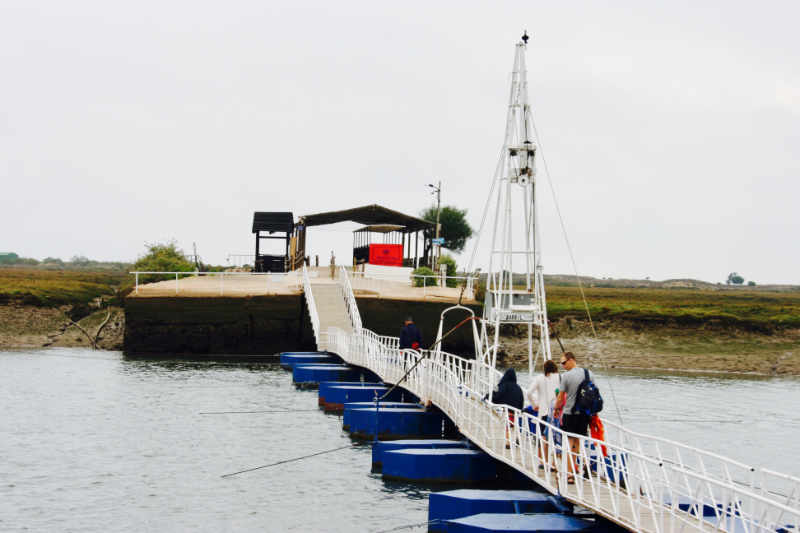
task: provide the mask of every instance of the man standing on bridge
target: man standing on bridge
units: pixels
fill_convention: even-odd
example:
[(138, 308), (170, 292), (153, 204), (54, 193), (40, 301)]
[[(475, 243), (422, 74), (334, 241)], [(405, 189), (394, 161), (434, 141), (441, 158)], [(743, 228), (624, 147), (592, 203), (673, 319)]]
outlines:
[(405, 321), (403, 328), (401, 330), (399, 344), (400, 349), (410, 349), (419, 350), (422, 340), (420, 331), (415, 324), (412, 317), (408, 316)]
[[(561, 429), (567, 433), (587, 436), (590, 416), (583, 413), (575, 413), (574, 409), (579, 389), (585, 378), (584, 369), (578, 366), (574, 354), (566, 351), (561, 357), (560, 363), (566, 371), (560, 375), (560, 392), (556, 402), (555, 410), (558, 411), (563, 408), (563, 415)], [(574, 483), (574, 474), (578, 473), (576, 459), (579, 451), (580, 441), (578, 437), (568, 436), (571, 453), (569, 454), (567, 482), (571, 484)], [(593, 374), (589, 371), (589, 380), (594, 380)]]

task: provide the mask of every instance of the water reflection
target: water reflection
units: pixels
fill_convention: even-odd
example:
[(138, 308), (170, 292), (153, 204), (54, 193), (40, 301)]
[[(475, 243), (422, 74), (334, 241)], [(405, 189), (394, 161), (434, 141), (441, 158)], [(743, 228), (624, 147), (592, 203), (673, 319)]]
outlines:
[[(437, 487), (427, 486), (398, 481), (382, 480), (381, 475), (372, 473), (369, 476), (377, 481), (381, 482), (381, 492), (393, 495), (400, 494), (410, 499), (427, 501), (428, 496), (432, 491), (436, 491)], [(445, 490), (441, 485), (438, 490)]]

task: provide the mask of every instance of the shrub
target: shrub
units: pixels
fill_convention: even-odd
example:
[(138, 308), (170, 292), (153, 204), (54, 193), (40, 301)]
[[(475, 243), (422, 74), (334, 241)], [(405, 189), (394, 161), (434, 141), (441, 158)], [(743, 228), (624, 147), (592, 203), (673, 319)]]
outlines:
[[(155, 243), (146, 245), (148, 252), (139, 258), (133, 266), (134, 270), (139, 271), (182, 272), (193, 272), (195, 269), (195, 265), (187, 259), (182, 250), (178, 249), (175, 241), (164, 244)], [(139, 277), (139, 281), (144, 283), (155, 281), (164, 280), (163, 276), (155, 275), (144, 275)]]
[[(416, 287), (431, 286), (436, 285), (436, 279), (431, 277), (423, 278), (417, 278), (413, 278), (415, 288)], [(433, 270), (426, 266), (422, 266), (414, 270), (413, 274), (417, 276), (433, 276), (434, 274)]]
[(6, 253), (0, 253), (0, 264), (15, 264), (19, 258), (18, 254), (11, 252)]

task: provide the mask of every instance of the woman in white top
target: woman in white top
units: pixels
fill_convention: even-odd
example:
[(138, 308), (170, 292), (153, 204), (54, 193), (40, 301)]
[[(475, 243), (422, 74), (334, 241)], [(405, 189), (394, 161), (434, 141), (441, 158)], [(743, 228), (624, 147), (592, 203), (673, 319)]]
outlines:
[[(538, 419), (552, 423), (552, 411), (556, 398), (556, 391), (559, 385), (559, 375), (557, 366), (551, 359), (544, 362), (543, 374), (537, 375), (526, 392), (526, 397), (533, 408), (538, 411)], [(540, 449), (540, 458), (545, 463), (548, 451), (546, 439), (544, 444)], [(539, 425), (539, 432), (544, 440), (547, 436), (547, 426), (540, 422)], [(544, 464), (540, 464), (540, 468), (544, 468)]]
[(551, 414), (550, 410), (556, 399), (556, 394), (555, 392), (559, 385), (559, 376), (557, 367), (551, 359), (544, 362), (543, 374), (537, 375), (526, 392), (526, 396), (533, 409), (538, 411), (538, 415), (539, 419), (543, 419)]

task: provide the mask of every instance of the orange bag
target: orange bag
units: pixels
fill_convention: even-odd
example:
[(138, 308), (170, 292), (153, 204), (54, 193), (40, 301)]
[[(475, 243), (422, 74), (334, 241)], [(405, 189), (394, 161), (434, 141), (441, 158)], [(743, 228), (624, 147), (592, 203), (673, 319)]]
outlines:
[[(605, 436), (603, 423), (598, 415), (593, 415), (590, 420), (589, 429), (590, 427), (590, 434), (591, 438), (601, 441), (605, 441)], [(602, 452), (604, 456), (608, 455), (606, 445), (601, 445)]]

